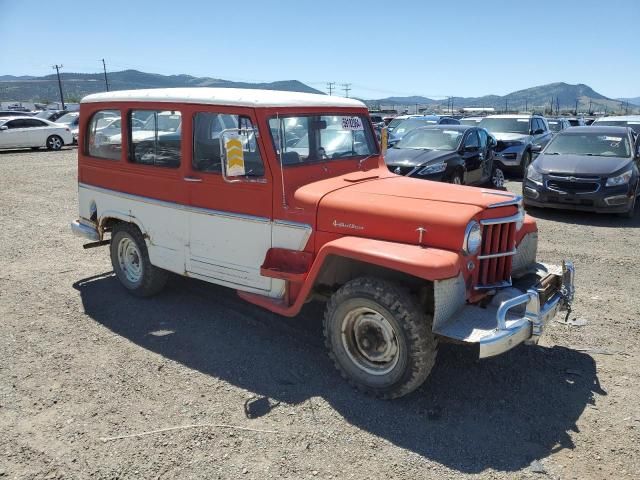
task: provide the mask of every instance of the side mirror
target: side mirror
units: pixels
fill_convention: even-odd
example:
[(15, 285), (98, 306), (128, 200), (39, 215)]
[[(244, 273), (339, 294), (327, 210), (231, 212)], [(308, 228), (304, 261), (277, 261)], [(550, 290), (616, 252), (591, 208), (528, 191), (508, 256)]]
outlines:
[(536, 144), (535, 144), (531, 146), (531, 152), (537, 154), (539, 154), (542, 150), (543, 149), (542, 145)]
[(1, 127), (0, 125), (0, 131), (8, 130), (8, 127), (6, 125), (2, 125)]
[(542, 129), (537, 129), (532, 132), (532, 135), (539, 135), (544, 133), (544, 130)]

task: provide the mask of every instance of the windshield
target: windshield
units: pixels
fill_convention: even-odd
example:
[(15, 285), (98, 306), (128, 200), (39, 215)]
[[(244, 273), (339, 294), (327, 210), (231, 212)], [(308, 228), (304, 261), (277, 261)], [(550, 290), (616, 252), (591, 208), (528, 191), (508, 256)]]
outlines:
[(46, 111), (42, 111), (33, 116), (36, 118), (47, 119), (51, 116), (53, 112)]
[(550, 120), (552, 121), (548, 121), (549, 129), (553, 132), (559, 132), (562, 128), (561, 122)]
[(377, 149), (369, 123), (364, 116), (314, 115), (307, 116), (281, 117), (271, 117), (269, 122), (274, 148), (278, 154), (282, 154), (282, 163), (286, 166), (354, 157), (368, 156), (377, 153)]
[(448, 151), (457, 149), (459, 145), (463, 132), (455, 130), (449, 130), (437, 128), (420, 128), (410, 132), (392, 148), (424, 149), (433, 150), (443, 150)]
[(544, 152), (545, 155), (582, 155), (612, 157), (628, 157), (632, 154), (627, 136), (615, 134), (587, 133), (579, 134), (565, 133), (561, 133), (552, 140)]
[(491, 133), (516, 133), (528, 135), (530, 131), (529, 122), (529, 118), (485, 118), (480, 121), (479, 126), (486, 129)]
[(599, 126), (627, 126), (633, 129), (636, 133), (640, 133), (640, 120), (636, 121), (612, 120), (604, 120), (602, 121), (597, 121), (592, 125)]
[(68, 113), (64, 115), (57, 120), (56, 119), (56, 123), (63, 123), (68, 124), (72, 123), (79, 117), (79, 113), (75, 112), (71, 112), (73, 113)]
[(464, 118), (459, 120), (461, 125), (471, 125), (476, 126), (480, 121), (480, 119), (476, 119)]
[(399, 135), (405, 134), (412, 130), (416, 128), (422, 127), (430, 125), (435, 125), (439, 122), (435, 119), (411, 118), (404, 120), (394, 129), (394, 133)]
[(404, 119), (395, 118), (391, 120), (388, 125), (388, 130), (391, 131), (397, 127)]

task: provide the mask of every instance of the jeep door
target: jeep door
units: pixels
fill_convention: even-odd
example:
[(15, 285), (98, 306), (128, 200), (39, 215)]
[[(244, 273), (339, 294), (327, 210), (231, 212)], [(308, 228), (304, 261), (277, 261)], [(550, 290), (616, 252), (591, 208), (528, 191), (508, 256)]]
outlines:
[[(217, 107), (203, 108), (194, 111), (190, 117), (193, 149), (190, 171), (184, 179), (188, 184), (190, 202), (187, 259), (186, 268), (190, 275), (231, 287), (263, 294), (271, 290), (272, 279), (260, 275), (260, 269), (267, 251), (271, 247), (272, 225), (272, 197), (270, 176), (265, 168), (265, 156), (261, 138), (253, 127), (256, 123), (251, 109), (245, 108)], [(232, 178), (222, 174), (223, 165), (221, 143), (228, 133), (238, 133), (239, 124), (243, 129), (242, 142), (243, 146), (244, 174)]]

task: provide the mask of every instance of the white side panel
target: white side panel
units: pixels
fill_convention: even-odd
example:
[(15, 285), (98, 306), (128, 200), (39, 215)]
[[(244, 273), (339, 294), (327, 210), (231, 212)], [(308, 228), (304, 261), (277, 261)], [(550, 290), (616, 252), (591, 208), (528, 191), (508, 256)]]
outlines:
[[(300, 251), (304, 249), (312, 232), (312, 227), (306, 224), (274, 221), (272, 231), (272, 247), (283, 248)], [(282, 297), (285, 292), (285, 282), (282, 280), (272, 279), (272, 287), (269, 296), (276, 298)]]
[(95, 204), (98, 218), (112, 217), (137, 224), (145, 236), (151, 263), (159, 267), (181, 274), (185, 274), (185, 253), (188, 213), (178, 205), (115, 192), (109, 190), (80, 185), (79, 194), (80, 216), (89, 220), (91, 213), (91, 207)]
[(271, 278), (260, 276), (260, 267), (271, 244), (271, 224), (270, 219), (230, 214), (203, 209), (189, 212), (189, 256), (187, 267), (188, 272), (219, 280), (240, 288), (244, 286), (263, 291), (262, 294), (271, 289)]

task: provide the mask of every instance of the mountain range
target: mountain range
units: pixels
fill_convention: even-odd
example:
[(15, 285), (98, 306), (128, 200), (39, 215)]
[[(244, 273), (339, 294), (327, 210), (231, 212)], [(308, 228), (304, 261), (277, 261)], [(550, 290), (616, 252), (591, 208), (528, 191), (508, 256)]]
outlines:
[[(543, 110), (554, 103), (554, 109), (559, 105), (560, 109), (574, 110), (577, 102), (579, 111), (621, 111), (629, 106), (630, 113), (639, 110), (640, 98), (611, 99), (582, 84), (575, 85), (559, 82), (516, 91), (503, 96), (495, 95), (488, 95), (480, 97), (452, 97), (453, 109), (467, 107), (492, 107), (498, 110), (513, 110), (532, 109)], [(265, 83), (238, 82), (209, 77), (197, 77), (185, 74), (173, 75), (164, 75), (131, 70), (108, 72), (109, 90), (123, 90), (149, 88), (188, 87), (204, 87), (253, 88), (314, 93), (323, 93), (297, 80), (288, 80)], [(59, 100), (57, 76), (53, 74), (44, 76), (26, 76), (0, 75), (0, 101), (32, 101), (46, 103)], [(66, 73), (60, 73), (66, 102), (77, 102), (85, 95), (105, 91), (104, 73)], [(362, 100), (371, 108), (413, 106), (417, 105), (421, 108), (447, 109), (449, 103), (449, 99), (433, 99), (422, 96), (407, 96), (405, 97), (390, 97), (373, 100)]]
[[(273, 90), (294, 91), (312, 93), (324, 93), (296, 80), (290, 80), (262, 83), (237, 82), (221, 79), (206, 77), (196, 77), (188, 75), (164, 75), (142, 72), (135, 70), (127, 70), (116, 72), (108, 72), (109, 90), (122, 90), (152, 88), (187, 87), (255, 88)], [(4, 75), (0, 76), (0, 101), (35, 101), (45, 103), (59, 100), (57, 76), (53, 74), (41, 77)], [(85, 95), (105, 91), (105, 81), (103, 73), (88, 74), (84, 73), (60, 73), (65, 100), (69, 102), (78, 101)]]
[[(480, 97), (451, 97), (454, 109), (469, 107), (490, 107), (499, 110), (521, 110), (534, 108), (542, 110), (553, 103), (555, 109), (559, 106), (561, 110), (575, 110), (577, 101), (579, 111), (593, 111), (597, 110), (618, 111), (622, 109), (621, 100), (609, 98), (595, 91), (589, 86), (582, 84), (573, 85), (562, 82), (558, 82), (516, 91), (503, 96), (495, 95), (488, 95)], [(450, 99), (435, 99), (419, 96), (409, 96), (407, 97), (390, 97), (374, 100), (364, 101), (371, 107), (383, 108), (394, 105), (418, 105), (422, 108), (430, 106), (434, 108), (448, 108)], [(636, 100), (640, 103), (640, 99), (625, 99), (631, 104)]]

